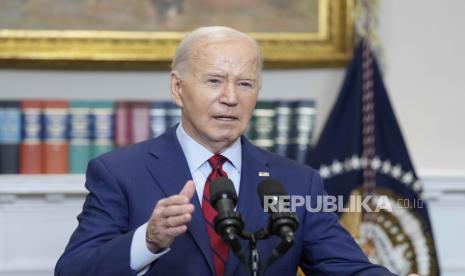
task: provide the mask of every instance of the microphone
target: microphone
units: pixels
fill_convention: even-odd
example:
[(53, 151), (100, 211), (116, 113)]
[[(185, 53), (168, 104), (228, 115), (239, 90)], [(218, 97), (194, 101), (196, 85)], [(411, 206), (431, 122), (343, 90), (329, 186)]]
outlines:
[[(277, 235), (288, 242), (292, 242), (294, 238), (294, 233), (298, 227), (298, 223), (297, 218), (295, 214), (291, 212), (281, 212), (279, 209), (280, 205), (279, 203), (285, 200), (289, 200), (289, 194), (285, 190), (281, 183), (277, 179), (271, 178), (267, 178), (260, 183), (258, 189), (258, 193), (260, 197), (261, 202), (264, 209), (266, 208), (265, 203), (265, 198), (271, 199), (271, 203), (275, 206), (268, 206), (271, 213), (269, 227), (269, 231), (273, 234)], [(279, 198), (284, 196), (286, 198)]]
[(210, 203), (218, 213), (214, 220), (215, 231), (228, 243), (236, 254), (242, 254), (242, 249), (238, 239), (244, 227), (244, 224), (240, 215), (234, 211), (238, 198), (232, 181), (226, 177), (220, 177), (210, 183)]
[[(281, 183), (277, 179), (271, 178), (267, 178), (261, 182), (257, 190), (264, 210), (266, 209), (265, 203), (269, 204), (269, 202), (265, 202), (265, 198), (272, 201), (271, 202), (274, 206), (268, 206), (273, 208), (268, 208), (271, 212), (268, 224), (268, 232), (278, 236), (281, 238), (281, 243), (276, 246), (273, 250), (267, 261), (267, 268), (274, 262), (288, 251), (293, 244), (294, 240), (294, 234), (298, 227), (298, 221), (296, 215), (291, 212), (281, 212), (279, 203), (286, 199), (289, 200), (289, 195), (285, 190)], [(281, 197), (286, 196), (285, 199)]]
[(211, 199), (210, 202), (212, 205), (219, 213), (224, 212), (229, 212), (229, 211), (233, 212), (238, 199), (234, 186), (231, 180), (226, 177), (219, 177), (213, 181), (210, 185), (210, 195)]

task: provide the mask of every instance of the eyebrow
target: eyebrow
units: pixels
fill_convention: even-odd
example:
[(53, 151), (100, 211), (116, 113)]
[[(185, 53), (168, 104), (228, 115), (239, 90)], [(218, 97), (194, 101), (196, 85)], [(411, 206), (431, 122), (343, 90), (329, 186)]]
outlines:
[(209, 77), (217, 77), (226, 78), (227, 74), (218, 72), (214, 72), (210, 73), (207, 73), (206, 76)]
[(239, 80), (252, 81), (256, 81), (257, 79), (258, 78), (244, 77), (242, 78), (238, 78)]
[[(228, 74), (227, 73), (215, 72), (210, 72), (212, 73), (208, 73), (204, 76), (209, 77), (214, 77), (226, 79)], [(256, 82), (257, 80), (258, 79), (250, 76), (239, 76), (237, 79), (237, 80), (242, 81), (249, 81)]]

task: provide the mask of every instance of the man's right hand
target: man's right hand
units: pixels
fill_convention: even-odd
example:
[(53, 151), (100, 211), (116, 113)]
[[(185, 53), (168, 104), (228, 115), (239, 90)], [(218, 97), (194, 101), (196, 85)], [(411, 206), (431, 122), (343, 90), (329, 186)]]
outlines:
[(187, 224), (192, 218), (192, 214), (194, 210), (194, 205), (190, 203), (190, 201), (195, 193), (195, 185), (193, 181), (189, 180), (182, 189), (179, 194), (175, 195), (159, 200), (156, 205), (148, 222), (146, 236), (146, 240), (147, 248), (153, 253), (154, 253), (161, 249), (168, 248), (176, 237), (184, 233), (187, 229)]

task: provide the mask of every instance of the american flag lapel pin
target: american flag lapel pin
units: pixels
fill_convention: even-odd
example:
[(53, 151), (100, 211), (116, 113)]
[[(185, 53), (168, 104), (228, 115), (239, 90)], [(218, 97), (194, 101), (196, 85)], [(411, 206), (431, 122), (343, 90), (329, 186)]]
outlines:
[(268, 177), (269, 176), (269, 172), (263, 172), (261, 171), (257, 174), (261, 177)]

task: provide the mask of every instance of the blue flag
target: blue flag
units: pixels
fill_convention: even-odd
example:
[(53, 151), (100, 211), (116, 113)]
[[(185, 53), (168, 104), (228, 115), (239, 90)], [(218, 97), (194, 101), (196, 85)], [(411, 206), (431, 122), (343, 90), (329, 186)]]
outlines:
[(349, 65), (341, 91), (319, 139), (308, 161), (310, 165), (319, 170), (329, 194), (341, 196), (345, 207), (360, 205), (366, 199), (370, 208), (343, 210), (338, 209), (341, 222), (358, 241), (360, 245), (372, 262), (382, 264), (395, 273), (402, 275), (417, 273), (421, 275), (439, 275), (439, 269), (427, 207), (422, 198), (422, 185), (415, 172), (389, 99), (376, 60), (365, 43), (361, 42), (356, 49), (352, 61)]

